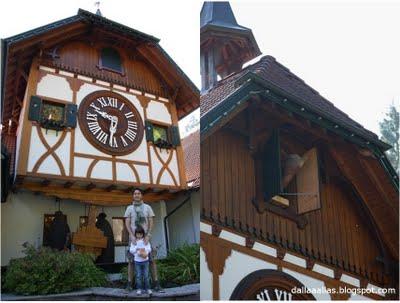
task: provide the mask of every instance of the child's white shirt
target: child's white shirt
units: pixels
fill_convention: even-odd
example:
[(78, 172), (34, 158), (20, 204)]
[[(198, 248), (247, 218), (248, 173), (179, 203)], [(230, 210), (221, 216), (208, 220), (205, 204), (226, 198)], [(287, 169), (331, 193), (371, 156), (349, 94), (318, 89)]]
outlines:
[(129, 251), (134, 255), (134, 261), (139, 262), (144, 262), (150, 259), (148, 258), (150, 257), (142, 258), (139, 254), (139, 250), (141, 249), (145, 249), (146, 253), (149, 255), (151, 251), (151, 247), (149, 243), (146, 246), (143, 240), (137, 240), (135, 245), (132, 243), (131, 243)]

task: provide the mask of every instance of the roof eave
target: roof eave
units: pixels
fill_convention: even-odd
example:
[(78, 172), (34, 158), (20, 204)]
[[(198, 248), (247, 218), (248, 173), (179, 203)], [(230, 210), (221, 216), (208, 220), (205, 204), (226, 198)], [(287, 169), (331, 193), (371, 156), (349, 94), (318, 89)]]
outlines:
[(341, 127), (353, 132), (371, 143), (372, 143), (384, 151), (389, 150), (392, 146), (378, 139), (374, 138), (366, 137), (358, 132), (358, 130), (343, 124), (341, 121), (338, 121), (329, 115), (329, 113), (323, 111), (316, 108), (307, 108), (307, 104), (306, 104), (299, 98), (287, 92), (276, 85), (270, 81), (262, 78), (254, 72), (249, 71), (246, 73), (236, 81), (236, 85), (240, 85), (245, 82), (249, 80), (259, 84), (266, 89), (270, 89), (278, 93), (284, 97), (297, 103), (302, 105), (306, 109), (313, 111), (318, 114), (324, 118), (329, 120), (335, 123)]

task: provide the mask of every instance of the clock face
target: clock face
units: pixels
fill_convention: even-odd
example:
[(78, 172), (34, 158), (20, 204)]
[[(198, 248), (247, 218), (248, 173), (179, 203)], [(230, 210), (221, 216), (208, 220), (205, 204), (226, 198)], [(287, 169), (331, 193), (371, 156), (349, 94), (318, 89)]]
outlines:
[(115, 155), (125, 155), (134, 151), (140, 144), (143, 138), (144, 129), (142, 120), (139, 113), (133, 104), (123, 96), (109, 91), (97, 91), (90, 94), (83, 99), (79, 107), (78, 115), (79, 125), (84, 135), (88, 141), (98, 149), (108, 154)]

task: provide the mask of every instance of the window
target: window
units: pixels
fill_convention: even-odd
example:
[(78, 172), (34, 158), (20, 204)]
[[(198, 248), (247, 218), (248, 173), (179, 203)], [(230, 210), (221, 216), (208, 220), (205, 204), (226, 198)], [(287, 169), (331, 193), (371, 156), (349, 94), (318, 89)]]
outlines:
[(42, 117), (45, 119), (51, 120), (57, 122), (64, 122), (64, 116), (65, 104), (63, 104), (47, 101), (43, 101), (42, 112)]
[[(50, 229), (51, 225), (55, 218), (55, 214), (44, 214), (43, 234), (43, 246), (49, 246), (50, 244)], [(65, 220), (66, 223), (67, 221), (67, 217), (64, 213), (63, 215)]]
[(31, 121), (35, 121), (39, 123), (43, 128), (48, 129), (52, 129), (57, 131), (61, 130), (65, 128), (75, 128), (77, 121), (77, 105), (68, 103), (57, 102), (45, 100), (38, 96), (31, 96), (31, 99), (29, 107), (28, 119)]
[(122, 62), (119, 52), (112, 48), (103, 48), (100, 52), (99, 68), (101, 69), (105, 69), (111, 71), (121, 73), (123, 73)]
[(146, 135), (147, 141), (151, 142), (155, 145), (161, 148), (171, 148), (180, 145), (180, 141), (179, 128), (176, 126), (167, 126), (161, 125), (151, 121), (145, 121)]
[(300, 215), (320, 208), (319, 178), (318, 155), (315, 147), (304, 152), (281, 145), (281, 137), (278, 129), (272, 131), (271, 135), (260, 154), (255, 157), (256, 181), (256, 197), (253, 202), (259, 211), (268, 210), (296, 221), (298, 224), (303, 225), (304, 219)]
[(124, 246), (128, 245), (129, 239), (129, 235), (125, 225), (125, 218), (123, 217), (113, 217), (112, 220), (112, 226), (114, 237), (115, 245), (118, 246)]
[(169, 138), (168, 137), (168, 128), (164, 126), (157, 125), (153, 125), (153, 134), (154, 142), (157, 142), (161, 140), (163, 141), (170, 142)]

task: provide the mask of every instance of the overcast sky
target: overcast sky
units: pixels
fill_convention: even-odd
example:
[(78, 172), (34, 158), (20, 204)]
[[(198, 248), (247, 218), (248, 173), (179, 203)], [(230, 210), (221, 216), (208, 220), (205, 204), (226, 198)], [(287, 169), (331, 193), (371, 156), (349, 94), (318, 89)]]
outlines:
[(232, 1), (231, 5), (239, 24), (251, 28), (263, 54), (273, 56), (340, 109), (365, 127), (377, 133), (379, 132), (379, 124), (392, 100), (398, 106), (400, 102), (400, 2), (368, 1)]
[[(383, 118), (383, 114), (392, 101), (400, 102), (400, 32), (400, 2), (368, 1), (262, 1), (230, 1), (239, 24), (251, 28), (263, 54), (271, 55), (354, 119), (374, 132), (379, 132), (378, 121)], [(175, 1), (147, 1), (101, 0), (100, 9), (105, 17), (160, 38), (160, 44), (187, 74), (197, 86), (200, 86), (199, 57), (199, 16), (202, 2), (197, 0)], [(95, 0), (83, 0), (47, 1), (43, 0), (27, 1), (3, 1), (0, 13), (0, 38), (8, 37), (76, 14), (79, 7), (95, 13)]]

